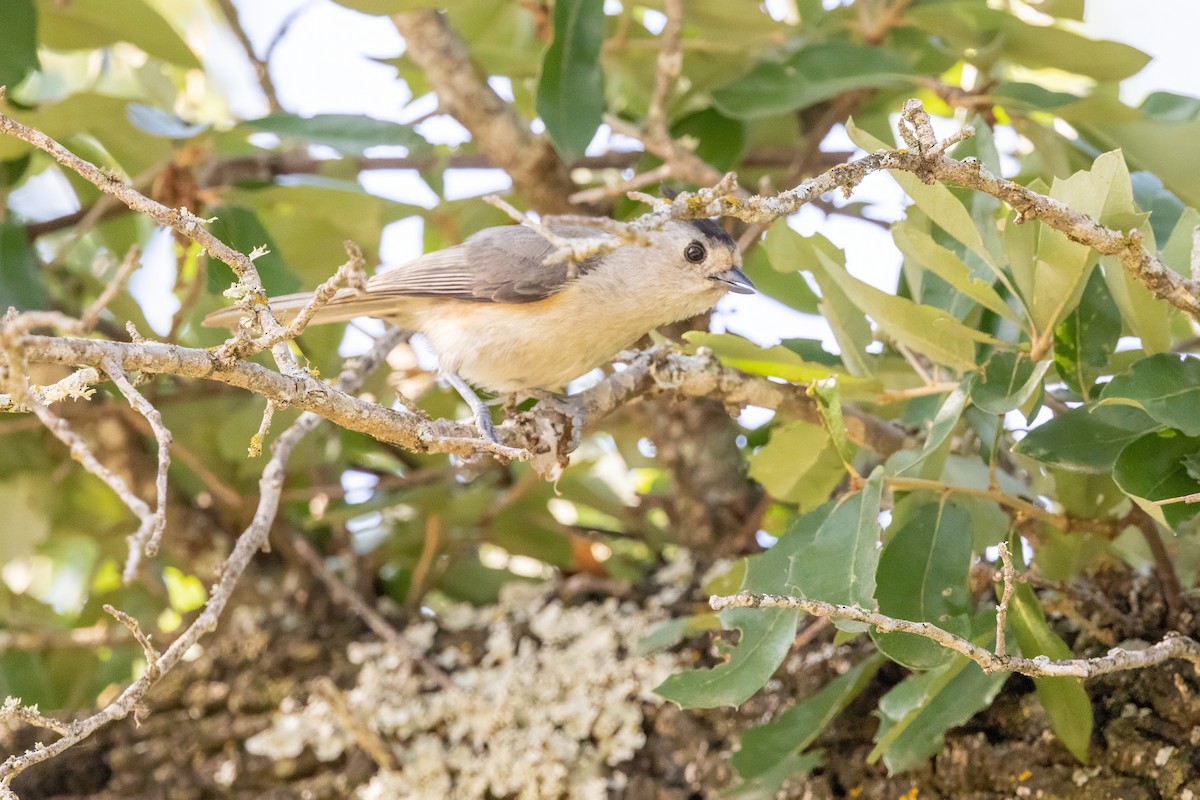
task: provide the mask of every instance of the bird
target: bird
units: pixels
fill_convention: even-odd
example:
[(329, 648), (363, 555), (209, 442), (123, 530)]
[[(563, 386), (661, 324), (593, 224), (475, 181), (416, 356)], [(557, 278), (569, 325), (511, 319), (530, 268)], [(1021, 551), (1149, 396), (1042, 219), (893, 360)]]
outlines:
[[(383, 319), (403, 329), (422, 334), (438, 358), (439, 372), (472, 409), (480, 435), (498, 442), (489, 409), (471, 387), (497, 394), (534, 394), (552, 392), (602, 364), (655, 328), (706, 312), (727, 292), (752, 294), (756, 288), (743, 271), (741, 255), (735, 240), (711, 219), (672, 220), (647, 234), (648, 244), (625, 243), (615, 249), (580, 261), (573, 277), (566, 262), (545, 263), (557, 247), (529, 225), (508, 225), (483, 229), (457, 244), (373, 275), (362, 290), (342, 289), (318, 311), (310, 324), (338, 322), (364, 316)], [(312, 299), (308, 292), (269, 298), (270, 308), (286, 323)], [(245, 312), (230, 307), (210, 314), (203, 321), (204, 326), (237, 328)], [(613, 236), (595, 228), (563, 225), (548, 228), (558, 238), (588, 238)]]

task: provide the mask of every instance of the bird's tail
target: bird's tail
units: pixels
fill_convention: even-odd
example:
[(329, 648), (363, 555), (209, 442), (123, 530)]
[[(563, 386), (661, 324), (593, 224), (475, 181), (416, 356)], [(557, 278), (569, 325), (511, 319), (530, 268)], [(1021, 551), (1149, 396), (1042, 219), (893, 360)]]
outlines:
[[(341, 289), (331, 301), (317, 311), (310, 324), (323, 324), (348, 321), (361, 316), (395, 318), (402, 315), (402, 304), (395, 297), (383, 298), (365, 295), (351, 289)], [(312, 299), (312, 293), (296, 293), (269, 298), (270, 308), (284, 324), (290, 323)], [(247, 314), (240, 309), (232, 307), (213, 312), (205, 317), (202, 323), (204, 327), (224, 327), (232, 329), (237, 327), (240, 319)]]

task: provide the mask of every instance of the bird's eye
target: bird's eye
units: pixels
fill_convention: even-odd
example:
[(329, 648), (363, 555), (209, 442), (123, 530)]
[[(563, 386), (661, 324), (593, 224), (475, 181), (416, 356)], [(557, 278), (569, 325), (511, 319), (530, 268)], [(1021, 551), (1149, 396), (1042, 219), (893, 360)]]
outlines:
[(687, 245), (684, 251), (684, 256), (689, 262), (698, 263), (704, 260), (706, 256), (706, 249), (701, 243), (694, 241)]

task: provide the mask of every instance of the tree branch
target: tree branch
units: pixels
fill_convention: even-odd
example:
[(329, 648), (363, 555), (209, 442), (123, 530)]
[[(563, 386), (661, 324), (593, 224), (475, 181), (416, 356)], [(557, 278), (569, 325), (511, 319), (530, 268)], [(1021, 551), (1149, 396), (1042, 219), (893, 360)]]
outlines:
[(422, 71), (436, 91), (442, 108), (467, 128), (480, 151), (512, 178), (515, 190), (535, 209), (544, 213), (565, 213), (575, 210), (568, 198), (575, 188), (568, 169), (545, 138), (534, 134), (525, 120), (487, 84), (485, 77), (471, 60), (468, 50), (450, 27), (444, 14), (433, 10), (392, 15), (392, 21), (406, 41), (406, 54)]
[(1159, 642), (1140, 650), (1114, 648), (1102, 657), (1053, 661), (1044, 656), (1033, 658), (999, 655), (929, 623), (900, 620), (855, 606), (838, 605), (822, 601), (796, 597), (743, 592), (732, 596), (712, 596), (709, 605), (717, 611), (727, 608), (778, 608), (797, 609), (819, 617), (864, 623), (882, 632), (897, 632), (917, 635), (935, 642), (974, 661), (986, 673), (1015, 672), (1032, 677), (1074, 677), (1086, 679), (1114, 672), (1146, 668), (1175, 659), (1187, 660), (1200, 670), (1200, 643), (1186, 636), (1170, 635)]
[[(322, 419), (316, 414), (307, 413), (300, 416), (272, 445), (272, 455), (260, 478), (260, 498), (252, 521), (236, 541), (234, 548), (219, 570), (219, 578), (211, 588), (209, 599), (198, 616), (162, 654), (155, 657), (144, 674), (129, 686), (114, 700), (94, 715), (71, 723), (57, 723), (51, 728), (62, 734), (58, 740), (48, 745), (39, 744), (21, 754), (13, 755), (0, 764), (0, 797), (14, 796), (10, 788), (11, 781), (28, 767), (49, 760), (90, 736), (102, 726), (136, 712), (150, 689), (160, 677), (172, 669), (200, 639), (215, 628), (241, 576), (256, 553), (265, 547), (278, 509), (287, 462), (294, 448)], [(399, 338), (399, 331), (392, 330), (378, 341), (370, 353), (348, 363), (337, 382), (336, 390), (343, 393), (354, 389), (384, 360)], [(10, 717), (36, 722), (29, 714), (21, 715), (19, 703), (9, 699), (0, 711), (0, 720)], [(131, 618), (117, 613), (117, 618), (128, 626), (146, 649), (148, 659), (154, 651)]]

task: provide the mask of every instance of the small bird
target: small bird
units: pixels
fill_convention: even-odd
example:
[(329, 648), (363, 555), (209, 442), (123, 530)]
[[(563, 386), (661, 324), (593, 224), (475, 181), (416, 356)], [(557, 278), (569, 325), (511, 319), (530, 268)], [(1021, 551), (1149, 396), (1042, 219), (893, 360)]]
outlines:
[[(658, 326), (690, 317), (712, 308), (726, 292), (753, 294), (754, 286), (741, 269), (741, 257), (735, 241), (712, 220), (668, 221), (661, 230), (648, 233), (649, 246), (629, 244), (579, 262), (575, 278), (569, 278), (566, 262), (545, 264), (555, 245), (528, 226), (514, 225), (484, 229), (455, 245), (370, 277), (363, 291), (342, 289), (314, 316), (313, 323), (339, 322), (362, 316), (377, 317), (424, 336), (439, 359), (439, 371), (471, 407), (481, 434), (496, 441), (490, 413), (470, 385), (501, 394), (557, 389), (598, 366)], [(303, 292), (270, 299), (271, 308), (284, 320), (293, 318), (312, 298)], [(206, 327), (236, 327), (244, 313), (234, 307), (209, 314), (203, 322)], [(566, 239), (612, 235), (587, 227), (553, 226), (551, 232)]]

